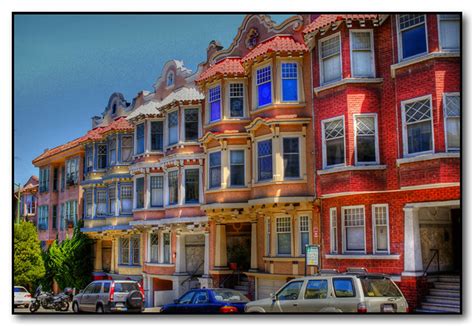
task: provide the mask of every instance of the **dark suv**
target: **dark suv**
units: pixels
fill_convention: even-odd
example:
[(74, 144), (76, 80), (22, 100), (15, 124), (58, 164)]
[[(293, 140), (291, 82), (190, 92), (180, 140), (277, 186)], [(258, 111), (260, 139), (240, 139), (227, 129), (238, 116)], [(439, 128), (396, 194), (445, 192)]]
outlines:
[(118, 280), (103, 280), (91, 282), (83, 291), (81, 291), (78, 295), (74, 296), (72, 306), (75, 313), (84, 312), (94, 312), (98, 313), (111, 312), (142, 312), (144, 309), (144, 291), (140, 284), (136, 281)]

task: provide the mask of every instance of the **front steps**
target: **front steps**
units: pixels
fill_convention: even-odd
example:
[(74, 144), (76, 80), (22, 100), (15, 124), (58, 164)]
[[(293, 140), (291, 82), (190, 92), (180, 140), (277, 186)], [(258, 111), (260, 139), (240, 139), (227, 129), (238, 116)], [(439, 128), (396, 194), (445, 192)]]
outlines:
[(428, 281), (433, 285), (429, 290), (428, 296), (426, 295), (421, 304), (421, 308), (416, 309), (416, 312), (423, 313), (461, 313), (460, 280), (460, 275), (440, 275), (438, 276), (429, 276)]

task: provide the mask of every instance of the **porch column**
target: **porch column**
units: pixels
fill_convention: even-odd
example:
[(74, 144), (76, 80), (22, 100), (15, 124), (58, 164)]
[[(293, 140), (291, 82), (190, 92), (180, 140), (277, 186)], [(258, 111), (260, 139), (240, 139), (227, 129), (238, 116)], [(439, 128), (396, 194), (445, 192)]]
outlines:
[(209, 232), (205, 232), (204, 234), (205, 240), (204, 259), (204, 275), (202, 276), (207, 277), (209, 274), (209, 248)]
[(217, 224), (216, 227), (216, 242), (215, 247), (216, 245), (215, 256), (215, 267), (218, 269), (227, 269), (227, 249), (225, 224)]
[(252, 221), (251, 224), (251, 254), (250, 271), (257, 271), (258, 269), (257, 256), (257, 221)]
[(102, 240), (96, 240), (95, 247), (95, 256), (94, 269), (97, 271), (102, 271)]
[(111, 272), (115, 274), (117, 261), (116, 254), (116, 249), (117, 243), (116, 239), (112, 239), (111, 241), (112, 245), (111, 250)]
[(177, 234), (176, 235), (176, 265), (175, 274), (186, 274), (185, 250), (185, 235)]
[(405, 207), (404, 210), (405, 217), (404, 240), (404, 271), (402, 274), (406, 276), (421, 276), (423, 273), (423, 265), (422, 260), (421, 245), (419, 225), (418, 208), (410, 207)]

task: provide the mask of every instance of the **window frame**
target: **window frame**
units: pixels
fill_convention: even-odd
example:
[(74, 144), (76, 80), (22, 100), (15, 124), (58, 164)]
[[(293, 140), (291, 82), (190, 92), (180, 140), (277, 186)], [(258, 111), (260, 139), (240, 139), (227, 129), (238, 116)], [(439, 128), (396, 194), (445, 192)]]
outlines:
[[(175, 167), (166, 171), (166, 202), (164, 203), (167, 207), (180, 205), (180, 189), (181, 185), (180, 178), (180, 173), (179, 168)], [(170, 201), (170, 193), (171, 195), (170, 188), (170, 181), (169, 183), (170, 174), (175, 172), (177, 173), (176, 180), (177, 178), (176, 185), (176, 202), (172, 203)]]
[[(435, 144), (433, 116), (433, 108), (432, 95), (431, 94), (409, 99), (400, 102), (402, 114), (401, 116), (402, 120), (402, 125), (403, 147), (403, 157), (407, 158), (408, 157), (413, 157), (425, 154), (431, 154), (435, 153)], [(408, 153), (408, 135), (406, 119), (406, 105), (416, 102), (422, 101), (428, 99), (429, 99), (431, 112), (431, 128), (432, 148), (431, 150), (413, 153)]]
[[(401, 36), (403, 31), (400, 28), (400, 14), (397, 14), (396, 17), (397, 39), (398, 54), (399, 62), (401, 62), (409, 60), (428, 54), (429, 52), (428, 34), (427, 15), (423, 14), (424, 18), (425, 32), (425, 40), (426, 50), (425, 52), (414, 55), (404, 58), (403, 55), (403, 41)], [(415, 26), (410, 26), (411, 29)], [(421, 24), (416, 25), (417, 26)]]
[[(145, 197), (148, 198), (148, 204), (147, 208), (154, 209), (159, 209), (164, 207), (165, 205), (165, 177), (164, 173), (149, 173), (147, 176), (147, 182), (148, 186), (146, 190), (145, 191)], [(152, 184), (151, 179), (153, 177), (162, 177), (162, 205), (160, 206), (155, 206), (151, 203), (153, 202), (152, 197), (152, 187), (151, 189)]]
[[(366, 254), (367, 252), (367, 237), (366, 233), (367, 229), (367, 223), (366, 218), (365, 205), (354, 205), (350, 206), (342, 206), (341, 209), (341, 217), (342, 239), (342, 253), (350, 255), (351, 254)], [(346, 236), (345, 213), (346, 210), (355, 209), (361, 208), (362, 207), (363, 211), (364, 230), (363, 233), (364, 237), (363, 239), (364, 249), (362, 250), (347, 250)]]
[[(275, 250), (276, 256), (285, 257), (293, 257), (294, 255), (293, 243), (294, 239), (293, 231), (294, 231), (293, 219), (290, 215), (282, 214), (280, 215), (276, 215), (275, 218), (274, 233), (275, 231)], [(279, 252), (279, 242), (278, 235), (281, 234), (287, 234), (289, 233), (290, 235), (290, 253), (288, 254)], [(285, 218), (289, 219), (289, 226), (290, 230), (288, 232), (284, 232), (278, 231), (278, 220), (281, 219), (287, 219)]]
[[(337, 254), (338, 252), (338, 223), (337, 208), (332, 206), (329, 210), (329, 220), (330, 226), (329, 224), (330, 232), (330, 246), (329, 246), (331, 255), (332, 254)], [(334, 215), (333, 217), (333, 213), (334, 211)]]
[[(254, 76), (253, 87), (255, 95), (254, 100), (255, 98), (255, 104), (252, 111), (256, 111), (265, 108), (274, 104), (275, 103), (274, 84), (275, 80), (274, 75), (273, 62), (270, 58), (270, 60), (263, 62), (255, 67), (254, 70)], [(271, 83), (270, 90), (271, 88), (271, 102), (263, 105), (259, 105), (259, 101), (258, 86), (264, 84), (264, 83), (262, 83), (258, 84), (257, 79), (257, 72), (266, 68), (269, 67), (270, 69), (270, 80), (265, 82), (265, 83), (269, 82)]]
[[(133, 161), (133, 156), (135, 155), (134, 140), (134, 135), (132, 134), (121, 134), (120, 137), (120, 163), (129, 163)], [(129, 148), (131, 151), (130, 160), (124, 160), (124, 148)], [(126, 138), (130, 138), (131, 140), (131, 146), (127, 147), (124, 146), (123, 143), (124, 145), (123, 139)]]
[[(163, 118), (159, 119), (153, 119), (147, 120), (148, 128), (147, 137), (149, 140), (147, 143), (147, 151), (151, 153), (160, 153), (164, 152), (165, 144), (165, 120), (166, 119)], [(162, 146), (161, 150), (157, 150), (152, 148), (152, 123), (154, 123), (155, 122), (161, 122), (162, 124)]]
[[(222, 152), (221, 150), (218, 146), (217, 148), (213, 148), (213, 149), (208, 151), (207, 156), (207, 190), (211, 190), (222, 189), (223, 172), (222, 157)], [(210, 158), (211, 154), (218, 153), (216, 152), (220, 152), (220, 185), (215, 187), (211, 187), (211, 167), (210, 162), (211, 162)]]
[[(247, 158), (247, 147), (245, 146), (235, 146), (230, 145), (232, 146), (228, 146), (228, 151), (227, 149), (228, 155), (229, 170), (228, 183), (227, 181), (228, 188), (247, 188), (247, 166), (246, 162)], [(233, 185), (232, 182), (232, 167), (233, 165), (231, 159), (232, 158), (231, 153), (233, 151), (243, 151), (244, 155), (243, 167), (244, 173), (244, 181), (243, 185)]]
[[(269, 135), (265, 135), (261, 137), (260, 137), (254, 141), (255, 146), (255, 167), (256, 175), (255, 179), (257, 184), (260, 183), (272, 182), (274, 181), (275, 169), (275, 151), (273, 141), (273, 137), (270, 133)], [(259, 176), (260, 175), (259, 170), (260, 165), (259, 162), (258, 146), (260, 142), (264, 142), (262, 141), (270, 141), (270, 143), (272, 147), (271, 155), (270, 156), (272, 160), (272, 175), (270, 178), (266, 179), (260, 179)]]
[[(347, 153), (346, 132), (345, 116), (341, 115), (339, 116), (338, 116), (322, 120), (321, 121), (322, 143), (322, 155), (323, 169), (328, 169), (338, 167), (346, 166), (347, 162)], [(336, 164), (330, 165), (327, 164), (327, 160), (326, 143), (327, 142), (325, 134), (326, 128), (325, 124), (334, 121), (342, 119), (343, 129), (344, 132), (342, 137), (344, 142), (344, 161), (345, 162)]]
[[(148, 234), (148, 239), (147, 244), (148, 242), (147, 259), (147, 263), (156, 264), (160, 263), (160, 237), (158, 232), (154, 231), (149, 231)], [(156, 260), (153, 260), (152, 255), (152, 246), (154, 246), (152, 243), (152, 236), (156, 236), (157, 243), (156, 244), (157, 249), (156, 256)]]
[[(208, 125), (221, 121), (223, 118), (223, 110), (222, 105), (223, 107), (222, 94), (223, 96), (222, 90), (222, 86), (221, 82), (216, 82), (208, 87), (207, 90), (207, 117), (206, 121)], [(219, 108), (220, 110), (219, 119), (213, 120), (211, 120), (211, 104), (215, 102), (217, 102), (217, 100), (211, 102), (211, 98), (210, 94), (211, 90), (215, 89), (219, 87)]]
[[(247, 84), (245, 80), (234, 80), (227, 82), (226, 93), (227, 95), (228, 93), (228, 111), (227, 118), (231, 120), (236, 119), (242, 119), (248, 117), (247, 108)], [(231, 85), (233, 85), (234, 84), (241, 84), (243, 89), (242, 97), (243, 103), (242, 112), (242, 116), (234, 117), (231, 116), (232, 108), (231, 103), (231, 99), (234, 98), (241, 98), (236, 96), (231, 96)]]
[(269, 257), (272, 253), (271, 246), (272, 248), (272, 222), (271, 217), (267, 216), (266, 215), (264, 222), (265, 242), (265, 256)]
[(459, 115), (461, 131), (459, 136), (461, 139), (462, 133), (462, 126), (461, 119), (462, 103), (461, 99), (460, 92), (445, 92), (447, 93), (443, 93), (443, 114), (444, 126), (445, 146), (446, 152), (460, 152), (461, 148), (449, 148), (448, 145), (447, 121), (448, 117), (446, 113), (446, 106), (447, 100), (446, 102), (446, 97), (453, 96), (458, 96), (460, 101), (460, 115)]
[[(95, 216), (100, 217), (106, 217), (104, 216), (108, 215), (108, 187), (102, 187), (100, 188), (95, 188), (95, 194), (94, 198), (95, 204)], [(105, 211), (100, 213), (99, 212), (98, 208), (99, 206), (99, 192), (104, 192), (105, 194), (104, 203), (105, 207)]]
[[(296, 245), (297, 251), (297, 255), (301, 256), (305, 256), (305, 252), (302, 252), (302, 246), (301, 248), (302, 240), (301, 234), (304, 232), (304, 233), (308, 232), (308, 245), (312, 245), (312, 216), (311, 212), (302, 212), (297, 215), (297, 236), (298, 240)], [(307, 225), (308, 229), (307, 231), (302, 231), (301, 226), (301, 222), (303, 217), (307, 217), (308, 221)]]
[[(334, 83), (335, 83), (343, 79), (343, 71), (342, 50), (342, 45), (341, 32), (338, 32), (331, 35), (325, 37), (318, 40), (318, 54), (319, 70), (320, 86), (328, 85)], [(324, 81), (324, 75), (322, 67), (323, 67), (322, 48), (322, 43), (336, 37), (339, 37), (339, 51), (340, 73), (340, 78), (328, 82)]]
[[(172, 264), (172, 241), (171, 232), (169, 231), (163, 231), (160, 233), (159, 242), (159, 252), (160, 252), (159, 256), (159, 260), (160, 264)], [(168, 261), (165, 261), (165, 248), (164, 244), (165, 238), (165, 234), (168, 234), (169, 238), (168, 258)]]
[[(304, 167), (303, 163), (302, 154), (305, 149), (303, 143), (304, 139), (301, 134), (287, 133), (284, 132), (280, 134), (281, 144), (280, 142), (281, 149), (283, 180), (296, 180), (303, 179)], [(290, 138), (294, 138), (298, 139), (298, 160), (299, 172), (298, 176), (292, 177), (286, 177), (285, 175), (284, 156), (285, 155), (284, 148), (284, 139), (288, 139)], [(273, 150), (272, 152), (272, 157), (273, 155)]]
[[(146, 192), (145, 179), (145, 175), (141, 175), (137, 176), (134, 176), (133, 181), (133, 191), (132, 195), (133, 199), (133, 210), (139, 210), (146, 209), (147, 205), (146, 200)], [(143, 179), (143, 207), (137, 207), (138, 203), (137, 186), (137, 180), (139, 179)]]
[[(182, 185), (180, 188), (183, 192), (181, 196), (182, 200), (182, 204), (187, 205), (198, 205), (202, 202), (201, 187), (202, 180), (201, 179), (202, 170), (201, 170), (200, 166), (196, 165), (191, 165), (187, 166), (184, 166), (181, 171), (182, 173)], [(197, 201), (186, 201), (186, 174), (188, 170), (198, 170), (197, 180), (198, 182), (197, 189), (198, 187), (198, 196)]]
[[(107, 188), (107, 197), (108, 215), (113, 216), (117, 216), (117, 194), (116, 183), (112, 183), (112, 185), (109, 185)], [(111, 205), (111, 201), (112, 197), (111, 196), (111, 191), (113, 194), (113, 200), (114, 202), (112, 207)]]
[[(185, 106), (187, 107), (183, 107), (182, 111), (181, 128), (181, 136), (182, 142), (187, 143), (198, 143), (202, 135), (201, 132), (202, 127), (201, 114), (201, 108), (197, 106)], [(198, 111), (197, 132), (197, 138), (194, 140), (186, 140), (186, 110), (196, 110)]]
[[(96, 150), (97, 148), (95, 155), (96, 153), (97, 170), (99, 171), (103, 171), (106, 169), (107, 169), (109, 163), (108, 160), (109, 160), (108, 155), (109, 151), (108, 150), (108, 145), (107, 141), (104, 142), (96, 143)], [(100, 163), (99, 156), (104, 156), (104, 154), (100, 154), (99, 151), (99, 147), (102, 147), (100, 146), (105, 146), (105, 160), (104, 158), (105, 163), (105, 167), (100, 167), (99, 164)], [(66, 169), (66, 176), (67, 174), (67, 167)]]
[[(389, 205), (387, 204), (373, 204), (371, 208), (372, 208), (372, 232), (373, 248), (373, 252), (376, 254), (390, 254), (390, 232)], [(375, 209), (379, 207), (382, 207), (386, 209), (386, 217), (387, 239), (387, 250), (377, 250), (377, 246), (376, 229), (377, 225), (376, 222), (376, 218)]]
[[(166, 138), (167, 142), (166, 149), (168, 149), (178, 145), (180, 142), (180, 113), (178, 108), (174, 108), (166, 112), (166, 120), (165, 118), (166, 124)], [(175, 113), (176, 111), (178, 121), (177, 122), (176, 127), (177, 129), (176, 134), (177, 138), (176, 142), (172, 143), (170, 142), (171, 136), (170, 138), (171, 133), (170, 132), (169, 121), (169, 117), (170, 115)]]
[[(146, 138), (145, 121), (141, 121), (135, 125), (134, 132), (134, 155), (136, 156), (143, 155), (146, 151), (146, 147), (145, 140)], [(139, 126), (143, 126), (143, 152), (138, 153), (138, 128)]]
[[(118, 197), (120, 202), (119, 211), (119, 215), (129, 215), (133, 214), (134, 206), (134, 183), (132, 182), (128, 182), (126, 183), (120, 183), (119, 186), (119, 195)], [(129, 212), (127, 211), (123, 211), (123, 192), (122, 188), (125, 187), (130, 188), (131, 198), (131, 208)]]
[[(284, 60), (280, 60), (279, 63), (279, 68), (280, 90), (280, 97), (281, 103), (300, 103), (301, 101), (301, 97), (300, 93), (301, 85), (303, 83), (300, 82), (301, 76), (302, 78), (300, 71), (301, 71), (300, 66), (301, 68), (300, 62), (296, 60), (290, 60), (286, 59)], [(296, 69), (297, 77), (296, 75), (297, 90), (296, 88), (297, 99), (295, 100), (288, 101), (284, 100), (283, 96), (284, 92), (283, 85), (283, 80), (286, 79), (294, 79), (292, 78), (283, 78), (283, 64), (296, 64)]]
[(462, 39), (461, 40), (462, 32), (462, 18), (460, 15), (458, 20), (459, 21), (460, 31), (460, 44), (458, 49), (455, 49), (443, 48), (442, 44), (441, 29), (441, 20), (442, 22), (441, 15), (443, 14), (437, 14), (438, 33), (438, 37), (439, 49), (443, 52), (447, 52), (456, 53), (461, 51), (461, 47)]
[[(354, 159), (355, 165), (360, 166), (372, 165), (376, 165), (380, 164), (379, 144), (378, 117), (378, 113), (361, 113), (359, 114), (353, 114), (353, 118), (354, 140)], [(375, 161), (369, 162), (358, 162), (357, 142), (358, 138), (357, 127), (357, 117), (373, 117), (374, 119), (375, 139), (374, 143), (375, 149)]]
[[(375, 78), (376, 74), (375, 56), (374, 43), (373, 29), (351, 29), (349, 34), (350, 56), (351, 76), (357, 78)], [(354, 51), (353, 48), (353, 43), (352, 43), (354, 36), (352, 35), (356, 33), (368, 33), (370, 34), (371, 46), (371, 61), (372, 73), (371, 75), (363, 76), (358, 76), (354, 73), (353, 64), (354, 61), (353, 56)]]
[[(107, 145), (108, 155), (107, 153), (108, 166), (113, 166), (117, 165), (118, 161), (118, 134), (114, 134), (110, 136), (107, 139), (108, 147)], [(112, 158), (112, 153), (114, 153), (115, 158), (113, 161)], [(111, 144), (113, 144), (114, 142), (115, 144), (114, 148), (112, 148)]]

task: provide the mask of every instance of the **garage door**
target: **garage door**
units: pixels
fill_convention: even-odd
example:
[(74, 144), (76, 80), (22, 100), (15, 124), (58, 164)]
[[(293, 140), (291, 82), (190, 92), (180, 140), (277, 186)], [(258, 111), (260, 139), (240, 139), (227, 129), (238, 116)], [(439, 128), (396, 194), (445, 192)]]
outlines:
[(283, 280), (267, 279), (263, 279), (259, 278), (257, 282), (257, 299), (260, 299), (269, 298), (271, 293), (274, 293), (283, 286), (286, 282)]

